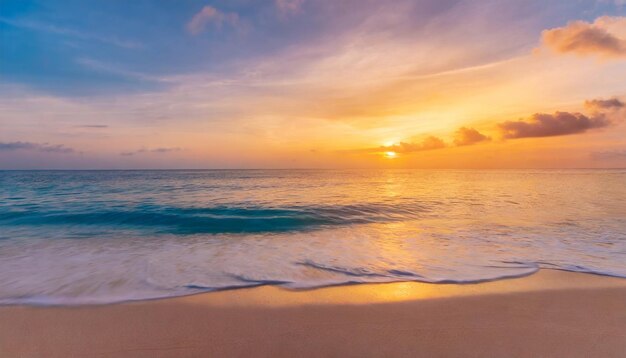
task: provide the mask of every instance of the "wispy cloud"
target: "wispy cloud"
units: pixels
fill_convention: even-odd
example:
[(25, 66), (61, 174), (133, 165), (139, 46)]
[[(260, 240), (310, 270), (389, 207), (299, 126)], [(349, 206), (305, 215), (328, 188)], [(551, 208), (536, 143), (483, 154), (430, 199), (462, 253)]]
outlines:
[(221, 29), (225, 23), (237, 28), (240, 20), (238, 14), (229, 12), (223, 12), (212, 6), (206, 5), (200, 11), (193, 16), (186, 26), (188, 32), (193, 35), (197, 35), (203, 32), (208, 25), (212, 25), (219, 29)]
[(102, 72), (128, 78), (142, 81), (157, 82), (170, 82), (169, 80), (163, 77), (154, 76), (138, 72), (132, 71), (107, 63), (90, 58), (82, 57), (75, 60), (76, 63), (84, 67), (95, 71)]
[(83, 40), (97, 41), (106, 44), (129, 49), (136, 49), (144, 47), (141, 43), (135, 41), (122, 39), (112, 36), (108, 36), (89, 33), (68, 28), (31, 20), (23, 19), (19, 19), (19, 20), (0, 17), (0, 22), (13, 26), (37, 31), (51, 33), (70, 37)]
[(132, 156), (138, 154), (149, 153), (164, 154), (173, 152), (177, 152), (182, 150), (182, 148), (178, 147), (160, 147), (158, 148), (148, 149), (144, 148), (134, 151), (129, 151), (120, 153), (120, 155), (125, 156)]
[(557, 53), (571, 53), (581, 55), (595, 55), (603, 57), (622, 57), (626, 56), (626, 26), (626, 17), (613, 17), (605, 16), (597, 19), (592, 23), (581, 21), (572, 21), (563, 27), (546, 30), (542, 33), (542, 41), (545, 46)]
[(27, 150), (43, 152), (48, 153), (64, 153), (64, 154), (77, 152), (73, 148), (67, 147), (61, 144), (38, 143), (17, 141), (15, 142), (0, 142), (0, 151), (10, 151)]

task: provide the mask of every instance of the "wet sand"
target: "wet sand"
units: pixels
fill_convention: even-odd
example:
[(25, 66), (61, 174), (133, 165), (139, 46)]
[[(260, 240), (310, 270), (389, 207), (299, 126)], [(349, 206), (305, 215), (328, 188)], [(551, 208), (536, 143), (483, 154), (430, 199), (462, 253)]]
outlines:
[(96, 306), (54, 307), (0, 306), (0, 357), (373, 357), (626, 357), (626, 279), (544, 270), (529, 277), (466, 285), (409, 283), (353, 285), (304, 291), (289, 291), (274, 287), (264, 287), (217, 292), (177, 298)]

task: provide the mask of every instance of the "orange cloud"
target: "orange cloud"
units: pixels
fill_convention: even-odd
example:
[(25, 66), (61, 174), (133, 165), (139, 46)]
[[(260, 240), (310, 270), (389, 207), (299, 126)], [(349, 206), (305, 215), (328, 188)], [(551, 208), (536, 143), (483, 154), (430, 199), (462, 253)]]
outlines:
[(390, 151), (398, 153), (407, 153), (425, 151), (438, 149), (445, 148), (446, 146), (442, 139), (434, 136), (429, 136), (420, 142), (416, 143), (408, 143), (402, 142), (398, 144), (390, 146), (384, 146), (379, 149), (386, 151)]
[(490, 140), (491, 138), (478, 132), (475, 128), (460, 127), (455, 133), (454, 144), (457, 146), (462, 146), (475, 144), (481, 142)]
[(206, 5), (200, 11), (193, 16), (186, 26), (188, 32), (193, 35), (197, 35), (204, 31), (204, 30), (208, 24), (212, 24), (218, 28), (222, 27), (224, 23), (229, 24), (236, 27), (239, 21), (239, 16), (235, 13), (226, 13), (219, 10), (214, 7)]
[(624, 107), (625, 105), (623, 102), (616, 98), (611, 98), (613, 99), (603, 100), (599, 99), (591, 100), (585, 102), (585, 107), (592, 110), (602, 110), (619, 109)]
[(596, 55), (606, 57), (619, 57), (626, 56), (626, 35), (624, 29), (626, 29), (626, 17), (601, 17), (592, 23), (581, 21), (572, 21), (563, 27), (546, 30), (542, 32), (542, 43), (556, 53), (572, 53), (580, 55)]
[(346, 152), (359, 153), (379, 153), (386, 152), (405, 153), (409, 153), (433, 150), (444, 148), (446, 147), (445, 142), (441, 139), (437, 137), (433, 136), (428, 136), (420, 142), (410, 143), (405, 142), (401, 142), (397, 144), (386, 146), (382, 146), (371, 148), (360, 149), (352, 150)]

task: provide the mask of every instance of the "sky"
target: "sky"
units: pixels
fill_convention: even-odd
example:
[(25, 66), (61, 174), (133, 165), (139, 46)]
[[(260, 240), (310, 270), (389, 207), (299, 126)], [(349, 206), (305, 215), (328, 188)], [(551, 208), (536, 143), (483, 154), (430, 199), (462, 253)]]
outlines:
[(626, 0), (393, 0), (233, 0), (225, 1), (105, 0), (1, 0), (0, 5), (0, 169), (386, 168), (626, 168)]

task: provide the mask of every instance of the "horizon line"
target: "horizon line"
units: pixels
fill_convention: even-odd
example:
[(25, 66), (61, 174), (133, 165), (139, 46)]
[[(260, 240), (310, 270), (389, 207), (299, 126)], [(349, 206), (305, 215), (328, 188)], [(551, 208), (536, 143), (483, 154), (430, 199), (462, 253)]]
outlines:
[(626, 170), (626, 167), (567, 167), (563, 168), (553, 167), (531, 167), (509, 168), (380, 168), (356, 167), (354, 168), (139, 168), (135, 169), (119, 168), (74, 168), (70, 169), (54, 168), (11, 169), (4, 169), (0, 168), (0, 172), (3, 171), (258, 171), (262, 170), (279, 171), (291, 170), (295, 171), (316, 170), (325, 170), (329, 171), (334, 170)]

